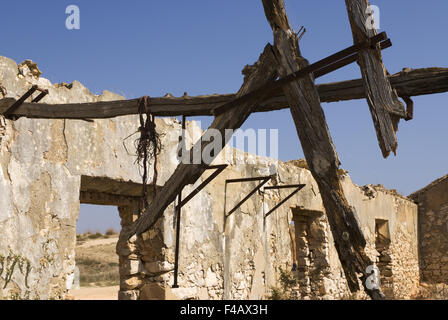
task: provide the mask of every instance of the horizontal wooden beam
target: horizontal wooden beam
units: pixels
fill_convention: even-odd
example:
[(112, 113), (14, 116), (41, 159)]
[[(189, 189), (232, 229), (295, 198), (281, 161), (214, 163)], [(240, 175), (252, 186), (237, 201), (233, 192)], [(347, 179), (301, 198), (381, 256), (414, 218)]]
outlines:
[[(31, 118), (68, 119), (80, 119), (111, 118), (119, 116), (138, 114), (138, 99), (105, 102), (60, 104), (30, 103), (24, 103), (14, 111), (14, 116)], [(424, 68), (426, 69), (406, 70), (389, 77), (392, 87), (397, 90), (398, 96), (416, 96), (448, 92), (448, 68)], [(214, 109), (236, 98), (236, 94), (225, 94), (223, 95), (215, 95), (177, 98), (171, 97), (151, 98), (149, 101), (152, 112), (157, 116), (177, 116), (181, 115), (192, 116), (212, 116)], [(321, 102), (334, 102), (365, 98), (365, 92), (362, 79), (353, 80), (333, 83), (323, 84), (317, 86)], [(255, 112), (264, 112), (284, 109), (290, 107), (282, 90), (278, 90), (268, 99), (259, 104)], [(3, 114), (17, 99), (7, 98), (0, 100), (0, 113)]]

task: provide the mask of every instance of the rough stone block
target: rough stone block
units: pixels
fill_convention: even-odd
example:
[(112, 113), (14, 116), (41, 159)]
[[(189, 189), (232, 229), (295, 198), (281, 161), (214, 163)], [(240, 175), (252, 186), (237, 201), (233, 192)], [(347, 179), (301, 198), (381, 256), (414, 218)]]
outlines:
[(166, 273), (174, 270), (174, 265), (170, 263), (167, 261), (157, 261), (155, 262), (149, 262), (145, 263), (145, 269), (148, 273), (153, 274)]
[(120, 262), (120, 268), (119, 266), (120, 271), (120, 275), (123, 276), (135, 275), (144, 272), (144, 270), (143, 263), (139, 260), (126, 260)]
[(166, 288), (162, 284), (154, 282), (151, 282), (144, 285), (143, 286), (140, 290), (140, 299), (143, 300), (162, 300), (166, 299)]
[(120, 283), (120, 289), (125, 291), (132, 290), (139, 288), (143, 283), (142, 279), (139, 277), (129, 277), (131, 278), (123, 279)]
[(138, 300), (138, 291), (134, 290), (131, 290), (127, 291), (119, 291), (118, 295), (118, 299), (121, 300)]

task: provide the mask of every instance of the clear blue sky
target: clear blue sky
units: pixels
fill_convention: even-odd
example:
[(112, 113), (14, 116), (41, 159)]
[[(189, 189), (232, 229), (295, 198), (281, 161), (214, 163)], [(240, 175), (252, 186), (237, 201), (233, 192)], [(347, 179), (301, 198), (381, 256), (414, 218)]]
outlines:
[[(186, 92), (191, 95), (235, 92), (242, 83), (241, 69), (247, 64), (255, 62), (266, 43), (272, 41), (272, 33), (265, 19), (261, 0), (208, 0), (122, 1), (88, 0), (24, 1), (3, 2), (0, 14), (0, 29), (3, 29), (0, 54), (20, 62), (27, 58), (37, 62), (45, 77), (55, 82), (79, 80), (93, 92), (100, 93), (104, 88), (132, 98), (144, 95), (161, 96), (168, 92), (179, 96)], [(448, 116), (448, 93), (415, 98), (415, 120), (400, 124), (398, 156), (384, 160), (381, 155), (367, 104), (361, 100), (323, 105), (332, 135), (344, 169), (348, 170), (356, 184), (381, 184), (405, 194), (409, 194), (448, 172), (447, 157), (448, 131), (446, 127)], [(446, 32), (448, 28), (448, 0), (419, 1), (391, 0), (371, 1), (381, 9), (381, 31), (386, 31), (393, 42), (393, 47), (384, 52), (385, 64), (391, 74), (405, 67), (419, 68), (436, 66), (448, 67)], [(297, 30), (304, 24), (308, 31), (301, 42), (302, 54), (312, 62), (351, 45), (352, 41), (344, 1), (286, 0), (291, 25)], [(252, 116), (243, 128), (280, 128), (280, 159), (286, 160), (304, 157), (288, 110)], [(81, 12), (81, 30), (68, 31), (65, 27), (65, 8), (71, 4), (79, 5)], [(318, 80), (320, 83), (361, 77), (358, 66), (354, 64)]]

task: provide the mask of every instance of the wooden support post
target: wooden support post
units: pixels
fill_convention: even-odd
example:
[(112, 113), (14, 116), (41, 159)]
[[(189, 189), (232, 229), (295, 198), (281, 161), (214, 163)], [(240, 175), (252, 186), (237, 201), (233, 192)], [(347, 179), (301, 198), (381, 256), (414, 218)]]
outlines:
[[(366, 280), (369, 276), (366, 272), (367, 267), (374, 264), (364, 252), (366, 242), (353, 208), (349, 206), (344, 194), (338, 172), (340, 163), (328, 129), (324, 113), (320, 104), (319, 95), (312, 76), (311, 76), (283, 85), (283, 91), (288, 101), (307, 162), (314, 178), (318, 185), (335, 242), (336, 247), (350, 290), (354, 292), (359, 290), (358, 273), (362, 275), (361, 280), (367, 293), (373, 299), (383, 299), (382, 291), (367, 289)], [(284, 76), (295, 72), (306, 67), (308, 63), (301, 55), (297, 36), (290, 27), (283, 0), (262, 0), (267, 18), (273, 30), (279, 76)]]
[[(400, 118), (406, 118), (406, 113), (403, 105), (398, 98), (397, 92), (393, 90), (387, 76), (387, 72), (382, 60), (381, 50), (379, 46), (375, 45), (360, 51), (358, 57), (358, 63), (361, 69), (367, 101), (369, 105), (381, 150), (385, 159), (392, 153), (396, 154), (398, 143), (396, 134)], [(372, 18), (368, 12), (369, 4), (368, 0), (345, 0), (354, 40), (355, 43), (360, 43), (377, 34)]]
[[(126, 240), (135, 234), (140, 234), (151, 228), (162, 215), (167, 206), (174, 201), (175, 197), (185, 185), (195, 183), (206, 170), (207, 166), (200, 164), (185, 164), (181, 163), (153, 200), (150, 205), (140, 218), (124, 232), (122, 232), (123, 237), (120, 241)], [(268, 83), (272, 82), (276, 79), (277, 75), (275, 59), (273, 53), (272, 46), (268, 44), (257, 63), (252, 66), (248, 66), (242, 71), (245, 76), (244, 83), (236, 96), (242, 96), (259, 88)], [(260, 102), (261, 97), (255, 97), (250, 100), (246, 100), (238, 106), (227, 111), (216, 117), (209, 130), (212, 129), (219, 130), (222, 137), (223, 147), (227, 144), (231, 137), (225, 134), (225, 129), (238, 129), (255, 109)], [(190, 152), (191, 160), (193, 157), (194, 150), (203, 150), (210, 142), (201, 140), (196, 143), (200, 145), (192, 148)], [(212, 158), (216, 158), (219, 154), (215, 153)]]

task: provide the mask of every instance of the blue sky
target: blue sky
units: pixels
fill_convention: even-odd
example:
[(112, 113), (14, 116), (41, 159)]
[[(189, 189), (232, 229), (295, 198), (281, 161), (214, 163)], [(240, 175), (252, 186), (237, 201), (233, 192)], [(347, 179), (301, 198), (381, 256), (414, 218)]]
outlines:
[[(236, 92), (242, 83), (241, 69), (247, 64), (256, 61), (266, 43), (272, 41), (272, 33), (264, 16), (261, 0), (225, 0), (106, 1), (102, 0), (21, 1), (3, 2), (0, 14), (0, 27), (3, 31), (0, 54), (20, 62), (28, 58), (37, 62), (45, 77), (55, 82), (79, 80), (95, 94), (107, 89), (132, 98), (144, 95), (159, 96), (169, 93), (179, 96), (186, 92), (190, 95)], [(448, 172), (446, 143), (448, 136), (446, 125), (448, 117), (448, 93), (415, 98), (415, 120), (400, 124), (398, 155), (385, 160), (381, 156), (367, 103), (361, 100), (328, 104), (323, 104), (330, 130), (342, 162), (342, 167), (350, 172), (352, 179), (358, 184), (381, 184), (407, 195)], [(395, 73), (406, 67), (419, 68), (436, 66), (448, 68), (446, 32), (448, 28), (448, 0), (419, 1), (391, 0), (371, 1), (381, 9), (381, 32), (386, 30), (394, 45), (384, 52), (384, 62), (390, 73)], [(344, 1), (285, 0), (291, 24), (297, 31), (302, 24), (308, 29), (301, 43), (302, 54), (312, 62), (353, 44)], [(288, 110), (265, 114), (253, 114), (243, 128), (278, 128), (281, 142), (279, 148), (280, 160), (288, 160), (303, 157), (294, 125)], [(359, 68), (354, 64), (318, 80), (318, 83), (360, 78)], [(81, 29), (69, 31), (65, 27), (66, 7), (73, 4), (78, 5), (81, 12)], [(94, 224), (93, 220), (105, 221), (98, 213), (85, 224), (93, 230), (108, 227)], [(91, 208), (83, 205), (80, 221), (90, 214)], [(118, 216), (114, 214), (113, 226), (117, 226)], [(203, 119), (204, 128), (210, 119)]]

